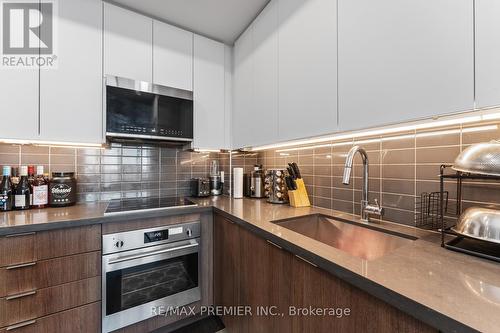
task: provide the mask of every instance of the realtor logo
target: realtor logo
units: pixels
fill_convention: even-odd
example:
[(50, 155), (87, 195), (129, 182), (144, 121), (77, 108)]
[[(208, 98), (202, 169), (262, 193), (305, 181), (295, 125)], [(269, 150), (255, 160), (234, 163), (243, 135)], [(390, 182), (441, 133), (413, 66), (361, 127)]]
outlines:
[(2, 20), (2, 68), (37, 67), (54, 67), (54, 63), (57, 58), (54, 53), (55, 8), (54, 1), (29, 2), (25, 1), (5, 0), (2, 3), (2, 12), (1, 16)]

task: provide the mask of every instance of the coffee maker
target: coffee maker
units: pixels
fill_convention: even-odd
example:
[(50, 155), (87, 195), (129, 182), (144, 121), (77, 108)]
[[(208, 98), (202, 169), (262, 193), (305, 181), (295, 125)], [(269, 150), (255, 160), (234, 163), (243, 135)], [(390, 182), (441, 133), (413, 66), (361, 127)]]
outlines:
[(250, 178), (250, 191), (249, 196), (253, 198), (264, 198), (265, 196), (264, 181), (264, 172), (262, 168), (262, 165), (254, 165), (254, 169), (251, 173)]
[(213, 160), (211, 164), (210, 171), (209, 182), (210, 180), (210, 191), (211, 195), (221, 195), (223, 191), (223, 182), (221, 172), (219, 172), (219, 165), (217, 160)]

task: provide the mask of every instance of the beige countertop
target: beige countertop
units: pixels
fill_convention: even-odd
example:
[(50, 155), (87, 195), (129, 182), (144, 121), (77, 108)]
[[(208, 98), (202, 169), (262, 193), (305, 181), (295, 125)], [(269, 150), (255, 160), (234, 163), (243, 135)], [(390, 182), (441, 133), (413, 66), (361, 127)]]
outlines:
[(64, 227), (63, 223), (74, 223), (77, 221), (87, 221), (91, 222), (100, 220), (104, 217), (104, 213), (108, 205), (105, 201), (101, 203), (79, 204), (73, 206), (57, 208), (33, 209), (22, 211), (12, 211), (0, 213), (0, 234), (18, 233), (19, 231), (24, 229), (43, 230), (47, 227), (49, 228), (58, 227)]
[[(223, 196), (196, 200), (199, 207), (174, 209), (140, 214), (141, 218), (185, 213), (213, 209), (260, 233), (260, 235), (273, 241), (292, 246), (321, 267), (401, 309), (414, 315), (432, 325), (447, 331), (465, 331), (469, 329), (484, 332), (500, 332), (500, 264), (444, 249), (440, 246), (440, 238), (439, 234), (397, 224), (377, 222), (377, 227), (420, 238), (375, 260), (365, 260), (350, 255), (342, 251), (289, 230), (271, 222), (277, 220), (317, 213), (358, 221), (358, 217), (336, 211), (318, 208), (293, 208), (288, 206), (267, 204), (265, 200), (245, 199), (233, 199)], [(131, 214), (115, 216), (103, 216), (107, 203), (81, 204), (66, 208), (52, 208), (41, 210), (31, 210), (24, 212), (9, 212), (0, 214), (0, 235), (132, 219), (138, 218), (139, 214)], [(453, 325), (454, 322), (466, 325)], [(448, 320), (448, 324), (441, 323)]]
[(440, 234), (387, 222), (378, 224), (380, 227), (420, 238), (406, 246), (400, 247), (380, 258), (369, 261), (352, 256), (342, 251), (299, 234), (270, 222), (276, 220), (316, 213), (346, 218), (359, 221), (359, 217), (321, 208), (294, 208), (287, 206), (267, 204), (264, 200), (234, 199), (220, 197), (202, 200), (199, 204), (210, 205), (234, 217), (259, 228), (276, 237), (282, 239), (334, 264), (338, 268), (345, 269), (362, 277), (375, 284), (415, 302), (430, 310), (434, 311), (481, 332), (500, 332), (500, 264), (444, 249), (440, 245)]

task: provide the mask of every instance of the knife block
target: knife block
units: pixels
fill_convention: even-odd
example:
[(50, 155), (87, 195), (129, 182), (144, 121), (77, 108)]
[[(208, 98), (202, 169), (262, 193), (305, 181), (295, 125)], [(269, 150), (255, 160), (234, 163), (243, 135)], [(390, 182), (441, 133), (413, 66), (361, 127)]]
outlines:
[(289, 190), (288, 193), (289, 198), (290, 206), (295, 207), (308, 207), (311, 205), (309, 199), (305, 184), (302, 178), (298, 179), (296, 179), (295, 182), (297, 186), (297, 190)]

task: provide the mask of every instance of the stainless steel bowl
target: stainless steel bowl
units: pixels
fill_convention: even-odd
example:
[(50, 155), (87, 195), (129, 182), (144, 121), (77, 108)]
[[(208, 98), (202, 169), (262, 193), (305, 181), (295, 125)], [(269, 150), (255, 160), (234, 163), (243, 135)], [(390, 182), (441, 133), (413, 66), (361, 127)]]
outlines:
[(486, 208), (472, 207), (474, 208), (469, 208), (462, 213), (456, 225), (452, 230), (457, 233), (464, 236), (482, 240), (500, 244), (500, 211)]
[(463, 172), (493, 176), (500, 176), (500, 141), (492, 141), (488, 143), (482, 143), (473, 145), (464, 150), (457, 158), (453, 166), (454, 170)]

